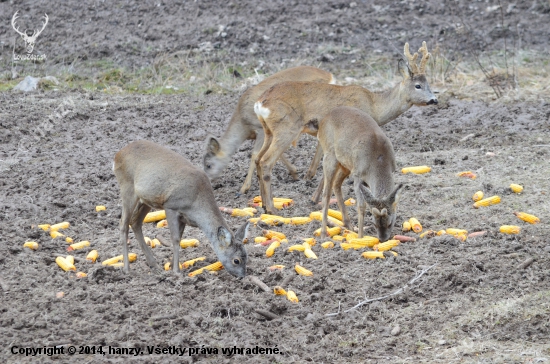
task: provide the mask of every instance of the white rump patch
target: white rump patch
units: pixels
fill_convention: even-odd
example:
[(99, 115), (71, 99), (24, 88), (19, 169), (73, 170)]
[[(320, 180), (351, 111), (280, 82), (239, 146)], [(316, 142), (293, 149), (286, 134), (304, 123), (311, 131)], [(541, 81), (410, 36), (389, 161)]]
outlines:
[(254, 104), (254, 110), (257, 116), (261, 116), (264, 120), (265, 119), (270, 115), (270, 111), (269, 109), (262, 106), (262, 102), (258, 101)]
[(333, 75), (331, 73), (331, 78), (329, 82), (329, 84), (333, 85), (336, 84), (336, 81)]

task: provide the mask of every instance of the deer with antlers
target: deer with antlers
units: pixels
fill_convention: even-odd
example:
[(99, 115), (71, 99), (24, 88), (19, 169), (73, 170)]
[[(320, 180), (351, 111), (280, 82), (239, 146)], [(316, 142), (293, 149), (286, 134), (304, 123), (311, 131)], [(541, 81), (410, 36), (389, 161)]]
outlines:
[[(265, 211), (272, 215), (275, 211), (272, 197), (271, 180), (271, 171), (276, 161), (289, 147), (292, 143), (297, 141), (302, 133), (307, 133), (313, 136), (317, 136), (318, 124), (333, 108), (340, 106), (351, 106), (367, 113), (375, 120), (378, 125), (383, 125), (395, 119), (414, 105), (420, 106), (437, 104), (437, 99), (430, 89), (425, 72), (427, 63), (430, 56), (425, 41), (419, 51), (423, 55), (419, 65), (417, 64), (418, 54), (410, 55), (408, 42), (404, 47), (404, 53), (408, 61), (406, 64), (402, 59), (398, 63), (398, 68), (403, 78), (402, 82), (390, 89), (379, 92), (373, 92), (357, 85), (343, 86), (306, 82), (286, 82), (275, 85), (262, 94), (254, 106), (255, 112), (263, 127), (265, 136), (263, 145), (256, 158), (256, 168), (260, 186), (260, 191)], [(320, 160), (313, 160), (317, 165)], [(318, 202), (318, 196), (314, 197)]]
[(34, 46), (37, 38), (45, 28), (47, 24), (49, 19), (45, 13), (42, 29), (38, 30), (38, 29), (33, 30), (33, 34), (29, 36), (26, 32), (21, 32), (16, 25), (17, 16), (18, 12), (13, 15), (11, 22), (12, 26), (17, 33), (21, 36), (23, 40), (26, 44), (26, 52), (30, 54), (33, 52)]

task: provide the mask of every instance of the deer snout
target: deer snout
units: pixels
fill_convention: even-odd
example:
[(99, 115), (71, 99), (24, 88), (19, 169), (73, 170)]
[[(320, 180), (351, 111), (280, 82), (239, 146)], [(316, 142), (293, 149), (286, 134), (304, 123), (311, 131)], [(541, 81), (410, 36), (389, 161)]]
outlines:
[(427, 104), (428, 105), (436, 105), (438, 104), (438, 100), (435, 98), (431, 99), (430, 99)]

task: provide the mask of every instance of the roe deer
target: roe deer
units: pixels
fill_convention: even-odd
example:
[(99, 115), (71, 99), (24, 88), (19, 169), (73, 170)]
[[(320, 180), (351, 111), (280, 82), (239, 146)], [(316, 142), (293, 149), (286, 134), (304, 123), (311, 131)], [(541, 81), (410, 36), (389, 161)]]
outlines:
[(246, 273), (247, 254), (242, 242), (247, 232), (248, 223), (241, 226), (234, 238), (217, 205), (209, 179), (204, 172), (194, 166), (182, 156), (171, 150), (149, 141), (141, 140), (128, 144), (115, 155), (113, 169), (120, 188), (122, 203), (122, 214), (120, 224), (120, 238), (124, 259), (124, 272), (128, 273), (129, 267), (127, 240), (130, 225), (150, 267), (158, 273), (159, 269), (150, 248), (146, 245), (142, 231), (143, 220), (152, 207), (165, 210), (173, 248), (172, 268), (179, 271), (179, 243), (186, 225), (200, 228), (208, 238), (218, 258), (228, 272), (237, 277), (244, 277)]
[(414, 105), (424, 105), (437, 104), (437, 99), (431, 91), (425, 75), (426, 64), (430, 55), (424, 42), (419, 50), (423, 55), (419, 65), (415, 64), (419, 54), (410, 55), (408, 43), (405, 44), (404, 52), (409, 64), (400, 59), (398, 66), (404, 80), (391, 89), (381, 92), (372, 92), (360, 86), (342, 86), (305, 82), (286, 82), (275, 85), (265, 92), (254, 105), (254, 109), (264, 129), (265, 136), (264, 143), (256, 158), (256, 166), (262, 200), (266, 213), (274, 214), (271, 185), (271, 171), (277, 159), (304, 132), (315, 136), (318, 128), (316, 124), (334, 108), (338, 106), (350, 106), (355, 107), (369, 114), (381, 126), (394, 119)]
[[(251, 160), (247, 176), (240, 190), (241, 195), (249, 190), (254, 172), (256, 155), (264, 143), (264, 131), (254, 111), (253, 104), (265, 90), (278, 83), (286, 81), (304, 81), (326, 83), (334, 83), (332, 73), (310, 66), (300, 66), (281, 71), (269, 77), (243, 93), (232, 116), (228, 126), (222, 137), (218, 139), (212, 136), (207, 137), (206, 149), (203, 161), (203, 169), (211, 179), (217, 178), (229, 162), (232, 156), (246, 139), (256, 139), (252, 152)], [(291, 176), (297, 180), (296, 168), (287, 160), (285, 156), (281, 154), (280, 159), (286, 166)], [(313, 177), (318, 165), (312, 166), (307, 175)], [(318, 148), (319, 159), (321, 152)]]
[[(382, 242), (388, 240), (396, 219), (396, 208), (402, 184), (394, 188), (393, 173), (396, 169), (393, 148), (391, 142), (373, 118), (368, 114), (355, 108), (343, 106), (335, 108), (319, 123), (318, 138), (324, 152), (323, 163), (324, 186), (323, 197), (323, 216), (321, 232), (321, 236), (326, 236), (327, 214), (330, 199), (333, 189), (336, 196), (339, 208), (342, 212), (344, 225), (350, 229), (350, 222), (344, 202), (341, 188), (343, 180), (351, 175), (353, 179), (358, 209), (358, 231), (359, 237), (363, 237), (364, 214), (367, 203), (370, 207), (379, 238)], [(364, 186), (363, 182), (367, 184), (369, 189)]]

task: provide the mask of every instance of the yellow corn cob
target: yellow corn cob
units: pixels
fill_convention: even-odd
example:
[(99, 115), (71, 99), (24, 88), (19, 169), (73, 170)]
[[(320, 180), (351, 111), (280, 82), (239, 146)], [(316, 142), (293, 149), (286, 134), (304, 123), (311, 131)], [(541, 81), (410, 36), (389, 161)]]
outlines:
[(313, 220), (309, 217), (293, 217), (291, 218), (290, 219), (290, 224), (293, 225), (301, 225), (306, 224), (311, 222)]
[(257, 213), (257, 209), (256, 209), (252, 207), (246, 207), (242, 209), (242, 210), (253, 213), (253, 214)]
[(72, 244), (74, 241), (72, 238), (68, 237), (66, 237), (65, 240), (67, 243)]
[(183, 268), (187, 269), (187, 268), (191, 267), (196, 263), (194, 262), (203, 261), (207, 258), (205, 257), (199, 257), (194, 259), (188, 260), (182, 263)]
[(285, 234), (283, 234), (283, 233), (270, 230), (263, 230), (262, 232), (265, 237), (269, 239), (276, 237), (282, 240), (286, 238)]
[(98, 251), (96, 250), (91, 250), (86, 257), (86, 260), (91, 261), (89, 262), (95, 263), (98, 257)]
[(156, 226), (158, 227), (156, 228), (163, 228), (168, 226), (168, 223), (166, 219), (158, 221)]
[(340, 246), (343, 250), (353, 249), (356, 250), (360, 249), (364, 249), (368, 247), (364, 244), (358, 243), (341, 243)]
[(199, 274), (202, 274), (204, 272), (204, 268), (199, 268), (201, 269), (198, 269), (189, 273), (188, 275), (189, 277), (193, 277)]
[(305, 268), (297, 264), (295, 266), (295, 270), (299, 275), (308, 276), (313, 276), (313, 273)]
[(67, 262), (74, 265), (74, 257), (71, 255), (67, 255), (65, 258)]
[(336, 210), (330, 209), (328, 209), (327, 213), (328, 215), (341, 221), (343, 221), (343, 216), (341, 212)]
[(419, 238), (428, 238), (436, 236), (436, 232), (432, 230), (428, 230), (419, 235)]
[(56, 260), (55, 260), (59, 267), (65, 271), (70, 271), (68, 270), (75, 271), (76, 271), (76, 267), (65, 259), (64, 257), (57, 257)]
[(300, 302), (299, 301), (294, 291), (289, 290), (288, 292), (287, 290), (287, 299), (292, 302), (296, 303)]
[(266, 224), (272, 226), (278, 226), (283, 224), (287, 221), (286, 220), (282, 220), (271, 218), (264, 218), (259, 220)]
[(523, 186), (516, 184), (512, 184), (511, 183), (510, 188), (514, 193), (521, 193), (523, 190)]
[(268, 269), (272, 271), (277, 270), (281, 270), (286, 266), (282, 265), (272, 265), (274, 266), (270, 266)]
[(151, 240), (151, 248), (155, 248), (162, 245), (159, 240), (155, 238)]
[(476, 179), (477, 176), (471, 171), (464, 171), (466, 172), (461, 172), (456, 175), (459, 177), (463, 177), (467, 178)]
[(411, 230), (412, 229), (411, 225), (409, 221), (405, 221), (404, 223), (403, 221), (402, 230), (403, 232), (407, 232)]
[(374, 259), (378, 258), (385, 259), (384, 253), (381, 251), (368, 251), (363, 253), (362, 252), (361, 256), (367, 259)]
[[(123, 260), (123, 255), (121, 255), (105, 260), (100, 264), (105, 265), (112, 265), (117, 263)], [(137, 260), (137, 254), (135, 253), (129, 253), (128, 256), (129, 258), (129, 262), (133, 262)]]
[(280, 202), (274, 201), (274, 207), (280, 210), (290, 206), (293, 203), (285, 202)]
[(38, 249), (39, 246), (37, 242), (31, 241), (24, 243), (23, 247), (26, 247), (32, 250), (34, 250)]
[(82, 278), (87, 277), (87, 274), (83, 272), (77, 272), (76, 274), (76, 278)]
[(250, 218), (248, 221), (251, 223), (256, 224), (262, 219), (258, 218)]
[[(340, 234), (342, 230), (342, 228), (338, 226), (334, 226), (336, 227), (329, 228), (328, 227), (326, 231), (329, 237)], [(320, 236), (321, 230), (321, 228), (318, 229), (314, 231), (314, 236)]]
[(205, 270), (210, 271), (218, 271), (223, 269), (224, 268), (221, 262), (220, 263), (219, 261), (212, 264), (208, 265), (202, 268)]
[(468, 233), (467, 230), (451, 228), (447, 228), (446, 231), (446, 233), (451, 235), (466, 234)]
[(303, 238), (301, 239), (311, 247), (315, 246), (316, 244), (316, 240), (313, 238)]
[(255, 214), (251, 212), (243, 209), (234, 208), (219, 207), (220, 211), (221, 211), (230, 215), (234, 217), (251, 217)]
[(164, 210), (160, 210), (160, 211), (149, 212), (144, 219), (144, 223), (156, 222), (160, 220), (166, 219), (166, 214)]
[(180, 247), (184, 249), (186, 248), (193, 247), (198, 247), (199, 245), (199, 241), (196, 239), (184, 239), (180, 241)]
[(416, 233), (420, 233), (422, 231), (422, 227), (418, 220), (414, 217), (409, 219), (409, 222), (413, 231)]
[[(343, 226), (343, 222), (331, 216), (327, 216), (327, 222), (329, 225), (336, 226)], [(320, 211), (313, 211), (315, 212), (311, 212), (309, 217), (314, 220), (322, 221), (322, 212)]]
[(347, 241), (358, 238), (358, 233), (356, 233), (352, 231), (345, 229), (343, 235)]
[(107, 266), (114, 268), (121, 268), (125, 265), (124, 264), (123, 262), (118, 262), (120, 263), (115, 263)]
[(60, 229), (65, 229), (69, 227), (70, 225), (70, 223), (68, 222), (60, 222), (62, 223), (55, 224), (50, 226), (50, 231), (56, 231)]
[(351, 206), (356, 204), (356, 200), (352, 198), (350, 198), (346, 200), (345, 199), (344, 204), (347, 206)]
[[(289, 198), (285, 198), (275, 197), (273, 199), (274, 202), (280, 202), (293, 203), (293, 200)], [(253, 198), (253, 202), (256, 203), (261, 203), (262, 201), (261, 196), (256, 196)]]
[(412, 167), (407, 167), (402, 169), (402, 173), (405, 174), (409, 173), (418, 174), (422, 174), (427, 173), (431, 171), (431, 167), (427, 166), (416, 166)]
[(41, 224), (37, 226), (39, 227), (37, 228), (43, 229), (41, 230), (48, 231), (50, 229), (50, 225), (48, 224)]
[(334, 248), (334, 243), (332, 241), (328, 241), (321, 244), (321, 246), (325, 249), (329, 249)]
[(444, 235), (446, 234), (446, 230), (442, 230), (444, 229), (437, 231), (436, 235), (439, 236)]
[(82, 249), (91, 245), (89, 241), (80, 241), (82, 242), (75, 243), (70, 245), (67, 249), (69, 251), (77, 250)]
[(254, 240), (255, 243), (262, 243), (268, 240), (266, 237), (260, 236), (259, 237), (255, 237)]
[(269, 257), (273, 256), (274, 253), (276, 248), (277, 248), (280, 246), (280, 242), (278, 241), (274, 241), (276, 242), (271, 243), (267, 250), (266, 251), (266, 256)]
[(345, 238), (345, 237), (341, 235), (335, 235), (331, 237), (334, 240), (340, 242), (346, 239)]
[(106, 210), (106, 206), (100, 205), (99, 205), (95, 207), (96, 212), (104, 211)]
[(284, 223), (287, 219), (288, 220), (287, 218), (281, 216), (268, 214), (261, 214), (260, 217), (263, 220), (272, 219), (282, 222), (280, 223)]
[(275, 286), (274, 289), (274, 294), (277, 295), (285, 295), (286, 297), (287, 293), (281, 286)]
[(484, 195), (482, 191), (478, 191), (472, 196), (472, 200), (473, 198), (474, 202), (476, 202), (482, 199)]
[(50, 231), (50, 236), (51, 236), (53, 240), (54, 239), (58, 237), (63, 237), (65, 236), (61, 233), (57, 231)]
[(520, 219), (531, 224), (535, 224), (540, 222), (540, 219), (534, 215), (529, 214), (522, 212), (514, 212), (514, 215)]
[(293, 245), (288, 248), (288, 251), (301, 251), (301, 252), (305, 251), (305, 247), (302, 245)]
[(510, 234), (517, 234), (519, 233), (521, 229), (519, 226), (509, 225), (504, 225), (499, 228), (501, 233)]
[(380, 242), (378, 238), (370, 236), (365, 236), (362, 238), (357, 238), (349, 240), (347, 239), (350, 243), (354, 244), (361, 245), (364, 247), (371, 247), (379, 243)]
[(500, 203), (501, 200), (499, 196), (491, 196), (493, 197), (486, 198), (478, 201), (473, 204), (474, 208), (478, 208), (482, 206), (488, 206)]
[(398, 240), (389, 240), (383, 243), (380, 243), (374, 246), (373, 249), (379, 251), (385, 251), (389, 250), (394, 247), (398, 246), (400, 243), (400, 241)]
[(305, 248), (304, 253), (307, 258), (314, 259), (318, 259), (318, 258), (314, 252), (309, 248)]

